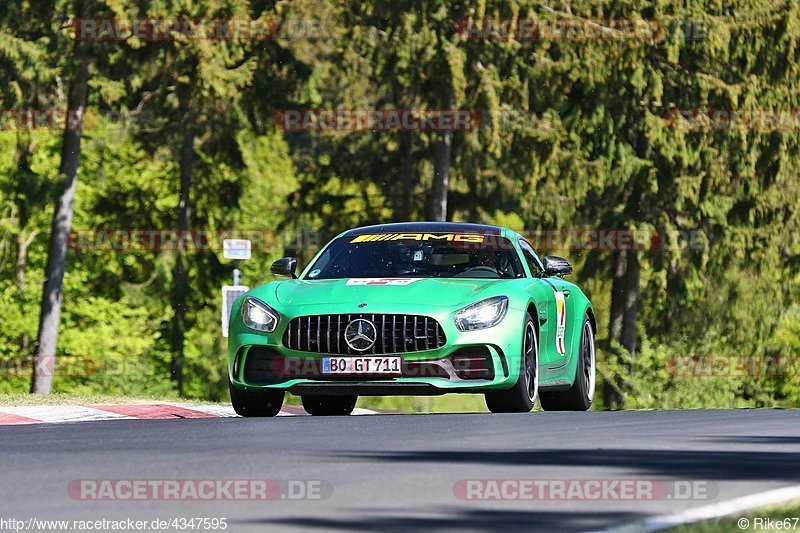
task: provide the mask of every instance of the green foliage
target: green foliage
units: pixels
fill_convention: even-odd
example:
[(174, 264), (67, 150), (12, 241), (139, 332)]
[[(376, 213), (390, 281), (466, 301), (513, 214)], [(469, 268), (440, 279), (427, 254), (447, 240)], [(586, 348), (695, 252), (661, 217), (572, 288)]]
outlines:
[[(764, 407), (754, 401), (743, 398), (741, 394), (742, 380), (736, 377), (710, 375), (697, 369), (702, 367), (688, 362), (690, 357), (697, 352), (689, 346), (673, 345), (653, 346), (645, 339), (638, 351), (634, 362), (627, 351), (617, 344), (613, 346), (613, 351), (600, 354), (598, 358), (599, 377), (597, 385), (602, 386), (607, 382), (624, 384), (620, 391), (626, 409), (702, 409), (726, 407)], [(597, 408), (613, 408), (598, 402)]]

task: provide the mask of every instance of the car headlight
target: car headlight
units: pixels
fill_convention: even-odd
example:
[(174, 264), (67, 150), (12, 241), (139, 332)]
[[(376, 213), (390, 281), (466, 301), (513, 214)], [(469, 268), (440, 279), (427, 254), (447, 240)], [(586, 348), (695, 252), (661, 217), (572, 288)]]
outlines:
[(505, 296), (497, 296), (477, 302), (465, 307), (457, 312), (454, 318), (457, 328), (462, 331), (468, 331), (488, 328), (497, 325), (505, 317), (508, 307), (508, 298)]
[(248, 327), (255, 330), (266, 332), (274, 332), (280, 320), (279, 314), (273, 309), (265, 303), (253, 297), (247, 297), (242, 306), (242, 316), (244, 324)]

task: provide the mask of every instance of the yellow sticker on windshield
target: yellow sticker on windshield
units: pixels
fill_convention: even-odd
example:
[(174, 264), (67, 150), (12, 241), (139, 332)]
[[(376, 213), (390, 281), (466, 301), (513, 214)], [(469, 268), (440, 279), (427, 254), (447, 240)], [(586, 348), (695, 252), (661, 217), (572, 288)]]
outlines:
[(434, 242), (439, 241), (477, 243), (483, 243), (485, 236), (477, 234), (443, 233), (444, 234), (421, 233), (390, 233), (388, 234), (366, 234), (357, 236), (350, 241), (350, 243), (379, 242), (390, 241), (409, 240), (425, 242), (430, 241)]

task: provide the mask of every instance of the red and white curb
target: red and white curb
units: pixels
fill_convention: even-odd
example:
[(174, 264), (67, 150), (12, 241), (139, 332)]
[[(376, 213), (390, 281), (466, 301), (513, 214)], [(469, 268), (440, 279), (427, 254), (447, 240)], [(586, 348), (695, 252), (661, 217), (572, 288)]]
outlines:
[[(61, 405), (51, 406), (18, 406), (0, 407), (0, 425), (13, 425), (47, 423), (60, 423), (107, 420), (144, 419), (157, 419), (222, 418), (233, 418), (238, 417), (231, 406), (220, 404), (207, 404), (203, 405), (175, 403), (155, 403), (153, 404), (97, 405), (85, 406), (80, 405), (66, 406)], [(278, 416), (297, 416), (306, 414), (302, 407), (288, 405), (283, 407)], [(377, 414), (372, 410), (356, 408), (352, 414), (357, 415)]]

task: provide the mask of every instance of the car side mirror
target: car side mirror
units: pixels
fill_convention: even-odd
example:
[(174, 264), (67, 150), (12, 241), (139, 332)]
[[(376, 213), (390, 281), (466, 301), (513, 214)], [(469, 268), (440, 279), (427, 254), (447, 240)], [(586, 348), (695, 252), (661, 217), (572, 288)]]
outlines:
[(555, 276), (562, 277), (571, 274), (573, 270), (572, 266), (568, 260), (564, 258), (556, 256), (545, 256), (543, 260), (544, 272), (546, 276)]
[(276, 261), (271, 265), (270, 270), (271, 274), (284, 277), (289, 277), (296, 279), (297, 277), (295, 273), (296, 269), (297, 261), (295, 257), (284, 257)]

